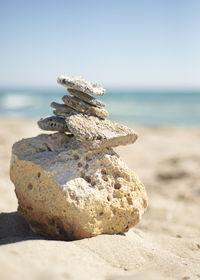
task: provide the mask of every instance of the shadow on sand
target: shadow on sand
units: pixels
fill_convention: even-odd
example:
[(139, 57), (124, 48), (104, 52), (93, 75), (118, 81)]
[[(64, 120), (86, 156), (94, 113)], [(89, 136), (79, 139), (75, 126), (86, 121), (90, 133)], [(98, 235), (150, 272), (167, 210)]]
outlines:
[(7, 213), (1, 213), (0, 216), (0, 245), (3, 245), (22, 241), (36, 239), (42, 239), (44, 240), (45, 238), (32, 232), (28, 224), (24, 218), (17, 212), (11, 212)]

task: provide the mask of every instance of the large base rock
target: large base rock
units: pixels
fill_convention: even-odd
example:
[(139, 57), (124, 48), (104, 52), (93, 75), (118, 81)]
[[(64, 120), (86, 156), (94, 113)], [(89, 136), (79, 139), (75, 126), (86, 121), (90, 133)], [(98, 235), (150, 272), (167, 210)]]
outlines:
[(49, 135), (43, 134), (33, 138), (24, 139), (18, 142), (13, 145), (10, 173), (11, 180), (14, 183), (19, 205), (18, 210), (26, 219), (29, 223), (33, 231), (51, 238), (66, 240), (80, 239), (97, 235), (103, 233), (113, 234), (127, 231), (140, 221), (141, 217), (147, 206), (147, 199), (145, 190), (142, 184), (136, 176), (124, 163), (114, 151), (110, 148), (103, 151), (99, 150), (88, 151), (83, 145), (72, 136), (68, 136), (62, 133), (57, 133)]

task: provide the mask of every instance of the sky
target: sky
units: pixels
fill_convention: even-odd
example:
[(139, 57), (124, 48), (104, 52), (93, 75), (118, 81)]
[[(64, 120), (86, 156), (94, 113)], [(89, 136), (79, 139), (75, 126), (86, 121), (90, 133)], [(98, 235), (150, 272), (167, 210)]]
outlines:
[(59, 75), (76, 76), (81, 76), (87, 80), (99, 82), (108, 87), (161, 88), (177, 88), (200, 89), (200, 0), (194, 0), (105, 0), (79, 0), (59, 0), (0, 0), (0, 87), (51, 87), (56, 86), (56, 80)]

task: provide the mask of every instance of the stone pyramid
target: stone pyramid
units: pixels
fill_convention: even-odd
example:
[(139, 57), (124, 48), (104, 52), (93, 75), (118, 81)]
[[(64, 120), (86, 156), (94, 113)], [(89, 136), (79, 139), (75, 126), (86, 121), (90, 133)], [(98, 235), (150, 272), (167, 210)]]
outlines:
[(93, 95), (101, 96), (105, 94), (105, 89), (98, 84), (85, 81), (80, 77), (73, 77), (71, 78), (63, 76), (58, 77), (58, 83), (67, 88), (70, 95), (65, 95), (61, 98), (65, 104), (61, 104), (54, 102), (51, 103), (51, 107), (55, 109), (53, 112), (55, 116), (48, 117), (40, 120), (38, 124), (41, 129), (46, 130), (71, 133), (86, 146), (97, 149), (97, 148), (114, 147), (121, 145), (133, 144), (137, 138), (136, 132), (132, 129), (107, 119), (108, 115), (108, 111), (104, 109), (105, 105), (104, 103), (92, 96)]
[(18, 200), (18, 211), (25, 217), (33, 231), (49, 238), (64, 240), (71, 240), (91, 237), (102, 233), (113, 234), (126, 232), (140, 221), (147, 207), (147, 198), (145, 188), (134, 172), (127, 167), (117, 154), (112, 147), (134, 143), (137, 138), (135, 131), (130, 128), (107, 119), (108, 113), (103, 102), (93, 96), (101, 96), (105, 94), (105, 90), (99, 84), (88, 82), (79, 77), (70, 77), (60, 76), (57, 82), (67, 88), (70, 94), (62, 96), (63, 104), (52, 102), (50, 106), (54, 109), (53, 116), (44, 118), (38, 121), (38, 126), (43, 130), (53, 131), (53, 134), (41, 134), (35, 137), (20, 140), (13, 145), (10, 172), (11, 179), (15, 186), (15, 190)]

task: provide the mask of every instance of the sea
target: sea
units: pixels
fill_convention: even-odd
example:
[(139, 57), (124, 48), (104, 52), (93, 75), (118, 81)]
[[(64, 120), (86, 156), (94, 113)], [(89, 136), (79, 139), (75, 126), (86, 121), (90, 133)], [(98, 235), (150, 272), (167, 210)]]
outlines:
[[(105, 95), (99, 98), (106, 103), (106, 108), (109, 112), (109, 118), (122, 123), (152, 126), (168, 125), (199, 126), (200, 124), (200, 91), (167, 90), (144, 90), (128, 89), (124, 90), (116, 89), (108, 89)], [(52, 109), (49, 104), (53, 101), (61, 103), (63, 94), (64, 95), (68, 93), (62, 88), (50, 89), (30, 89), (25, 88), (21, 89), (11, 89), (0, 89), (0, 117), (15, 119), (39, 119), (46, 116), (52, 115)]]

